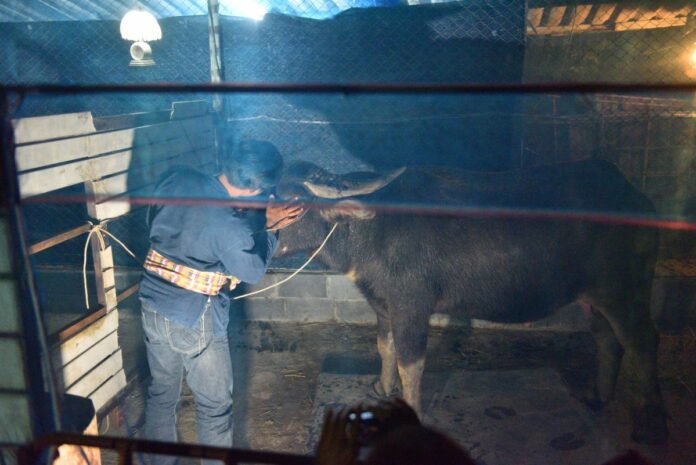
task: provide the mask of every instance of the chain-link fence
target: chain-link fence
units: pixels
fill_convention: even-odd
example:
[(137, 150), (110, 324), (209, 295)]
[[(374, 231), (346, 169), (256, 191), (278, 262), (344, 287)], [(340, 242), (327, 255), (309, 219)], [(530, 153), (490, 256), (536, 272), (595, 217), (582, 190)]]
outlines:
[[(528, 1), (492, 0), (430, 4), (423, 2), (371, 2), (381, 8), (363, 8), (370, 2), (258, 2), (266, 16), (252, 20), (226, 2), (220, 5), (220, 49), (224, 79), (230, 82), (335, 83), (481, 83), (600, 82), (659, 83), (692, 82), (696, 77), (696, 8), (688, 1), (606, 3), (551, 0)], [(443, 164), (470, 169), (499, 170), (596, 156), (615, 161), (635, 183), (655, 200), (663, 212), (688, 213), (692, 195), (693, 103), (686, 93), (677, 96), (660, 94), (646, 96), (614, 95), (430, 95), (370, 96), (259, 94), (228, 94), (225, 103), (225, 130), (237, 136), (272, 140), (288, 158), (306, 158), (338, 171), (360, 168), (387, 168), (403, 164)], [(0, 51), (0, 82), (5, 84), (207, 83), (210, 79), (209, 29), (206, 2), (145, 1), (140, 4), (158, 17), (164, 36), (152, 44), (154, 67), (128, 67), (130, 42), (120, 39), (119, 19), (132, 5), (116, 0), (94, 4), (79, 0), (64, 0), (49, 12), (44, 2), (11, 2), (11, 8), (0, 9), (2, 47)], [(133, 95), (83, 94), (26, 97), (12, 116), (20, 117), (90, 110), (95, 116), (167, 110), (175, 100), (212, 99), (210, 95), (190, 94)], [(85, 212), (63, 214), (58, 207), (48, 206), (33, 219), (37, 237)]]
[[(695, 19), (696, 9), (688, 0), (640, 1), (613, 3), (554, 0), (486, 0), (432, 4), (416, 1), (406, 5), (391, 1), (351, 2), (262, 1), (221, 3), (221, 50), (226, 80), (268, 82), (521, 82), (689, 82), (696, 77), (694, 65)], [(156, 81), (187, 83), (209, 82), (210, 63), (207, 6), (203, 0), (184, 2), (157, 0), (140, 3), (159, 18), (163, 32), (162, 39), (152, 43), (156, 66), (140, 68), (127, 67), (129, 42), (120, 38), (119, 21), (132, 5), (128, 1), (116, 0), (95, 4), (82, 0), (63, 0), (50, 10), (44, 2), (15, 0), (0, 10), (3, 44), (0, 54), (0, 83), (138, 83)], [(245, 12), (234, 8), (237, 3), (257, 3), (266, 16), (244, 17)], [(92, 109), (111, 114), (118, 109), (102, 103)], [(348, 8), (371, 4), (382, 8)], [(330, 22), (306, 19), (331, 17)]]
[[(220, 7), (220, 58), (225, 82), (312, 84), (343, 83), (451, 84), (594, 83), (696, 83), (696, 6), (686, 1), (606, 2), (570, 0), (486, 0), (440, 3), (420, 1), (372, 1), (377, 8), (364, 8), (368, 2), (258, 0), (255, 12), (233, 10), (229, 1)], [(695, 131), (696, 104), (692, 92), (627, 94), (590, 93), (369, 94), (225, 93), (223, 111), (214, 114), (221, 131), (235, 139), (252, 138), (272, 141), (288, 160), (310, 160), (335, 172), (427, 165), (469, 170), (500, 171), (597, 157), (614, 162), (634, 184), (652, 199), (661, 215), (696, 220)], [(133, 84), (159, 82), (197, 84), (210, 82), (209, 18), (205, 1), (148, 0), (140, 4), (158, 17), (163, 33), (162, 39), (152, 43), (154, 66), (130, 67), (129, 42), (120, 38), (119, 19), (132, 5), (127, 0), (59, 0), (51, 2), (13, 0), (0, 8), (0, 84)], [(212, 94), (189, 93), (133, 94), (79, 92), (73, 95), (28, 94), (15, 101), (12, 118), (90, 111), (94, 117), (141, 113), (137, 127), (163, 121), (146, 116), (155, 112), (167, 118), (173, 102), (193, 99), (213, 103)], [(38, 278), (41, 301), (66, 299), (52, 304), (49, 332), (54, 333), (90, 312), (82, 307), (82, 268), (86, 235), (82, 234), (31, 257), (48, 278)], [(32, 199), (23, 206), (31, 245), (84, 224), (90, 219), (84, 203), (85, 189), (82, 183)], [(149, 246), (145, 208), (137, 208), (105, 226), (141, 259)], [(114, 263), (119, 270), (136, 269), (136, 273), (116, 277), (117, 293), (137, 282), (138, 263), (113, 243)], [(693, 238), (663, 234), (663, 250), (677, 257), (696, 257)], [(131, 175), (139, 150), (133, 150), (129, 166), (106, 176)], [(88, 288), (97, 288), (89, 259)], [(262, 20), (239, 16), (266, 12)], [(92, 291), (90, 309), (100, 307)], [(116, 155), (116, 151), (95, 154), (96, 158)], [(50, 275), (57, 266), (60, 279)]]

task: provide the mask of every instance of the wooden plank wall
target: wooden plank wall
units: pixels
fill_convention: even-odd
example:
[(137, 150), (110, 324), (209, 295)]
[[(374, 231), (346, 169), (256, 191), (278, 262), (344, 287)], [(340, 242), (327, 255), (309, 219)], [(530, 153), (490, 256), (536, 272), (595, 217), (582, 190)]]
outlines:
[[(91, 221), (105, 220), (118, 221), (143, 205), (131, 205), (132, 196), (149, 196), (159, 175), (175, 164), (192, 165), (210, 173), (215, 167), (213, 121), (206, 102), (176, 102), (168, 112), (154, 112), (151, 118), (146, 114), (113, 116), (97, 120), (88, 112), (28, 118), (13, 121), (15, 133), (15, 154), (19, 180), (20, 195), (24, 199), (46, 194), (77, 184), (84, 183), (88, 213)], [(68, 393), (91, 398), (98, 411), (127, 385), (118, 338), (118, 297), (115, 285), (115, 266), (111, 246), (99, 247), (95, 238), (95, 271), (100, 308), (85, 314), (85, 319), (53, 335), (52, 361), (62, 387)], [(62, 237), (75, 236), (65, 234), (79, 229), (85, 223), (66, 226), (66, 231), (47, 241), (47, 246), (36, 248), (34, 254), (53, 246), (60, 247)]]
[(561, 35), (591, 31), (617, 31), (638, 30), (685, 26), (690, 18), (696, 15), (696, 8), (690, 6), (669, 10), (660, 6), (658, 1), (652, 6), (623, 4), (619, 3), (591, 3), (585, 4), (563, 5), (529, 8), (527, 12), (527, 35)]

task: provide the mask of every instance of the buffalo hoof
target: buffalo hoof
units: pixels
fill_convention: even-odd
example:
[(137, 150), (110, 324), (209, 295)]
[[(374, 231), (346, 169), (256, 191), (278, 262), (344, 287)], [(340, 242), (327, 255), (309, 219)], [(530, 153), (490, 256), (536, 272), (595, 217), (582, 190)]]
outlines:
[(650, 445), (657, 445), (664, 444), (668, 438), (667, 415), (662, 407), (649, 406), (640, 411), (634, 419), (633, 431), (631, 435), (632, 440), (638, 443)]
[(386, 393), (382, 385), (381, 381), (378, 379), (371, 383), (368, 393), (368, 396), (377, 400), (386, 399), (393, 397), (400, 396), (400, 390), (398, 387), (394, 387), (389, 393)]

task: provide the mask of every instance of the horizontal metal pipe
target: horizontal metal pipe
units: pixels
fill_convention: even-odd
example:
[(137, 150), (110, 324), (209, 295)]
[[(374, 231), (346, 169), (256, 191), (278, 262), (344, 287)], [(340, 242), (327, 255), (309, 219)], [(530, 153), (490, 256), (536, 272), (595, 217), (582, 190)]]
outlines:
[(315, 461), (314, 457), (296, 454), (245, 450), (233, 448), (224, 448), (191, 444), (171, 443), (136, 439), (86, 435), (71, 433), (61, 432), (38, 438), (24, 448), (33, 452), (37, 452), (48, 447), (68, 444), (114, 450), (120, 452), (174, 455), (181, 457), (187, 457), (215, 459), (233, 463), (238, 462), (274, 464), (281, 465), (312, 465)]
[(162, 82), (145, 84), (106, 84), (68, 85), (56, 84), (34, 85), (13, 85), (0, 87), (0, 91), (4, 92), (24, 94), (62, 94), (112, 92), (144, 93), (153, 92), (187, 92), (260, 93), (309, 93), (364, 94), (456, 94), (501, 93), (536, 94), (545, 93), (608, 93), (627, 92), (632, 93), (655, 92), (696, 92), (696, 83), (667, 84), (655, 83), (611, 83), (607, 82), (589, 83), (539, 83), (475, 84), (443, 84), (433, 83), (411, 84), (382, 83), (342, 84), (241, 83), (223, 82), (219, 83), (179, 84)]

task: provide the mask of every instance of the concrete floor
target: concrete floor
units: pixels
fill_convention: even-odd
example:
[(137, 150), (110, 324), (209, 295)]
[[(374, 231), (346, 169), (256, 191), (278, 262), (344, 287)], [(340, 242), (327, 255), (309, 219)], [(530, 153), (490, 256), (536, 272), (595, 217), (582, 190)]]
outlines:
[[(534, 331), (469, 330), (457, 328), (449, 330), (432, 329), (424, 382), (424, 401), (427, 422), (452, 434), (480, 463), (485, 465), (510, 464), (510, 451), (502, 453), (501, 433), (507, 431), (518, 455), (514, 463), (574, 463), (598, 464), (626, 448), (636, 448), (660, 464), (691, 465), (696, 457), (696, 368), (692, 363), (696, 348), (696, 336), (690, 329), (677, 336), (663, 337), (660, 356), (661, 384), (671, 418), (669, 444), (659, 447), (640, 447), (630, 441), (627, 413), (619, 402), (600, 413), (590, 412), (576, 400), (589, 385), (594, 367), (594, 343), (588, 333), (559, 333)], [(230, 328), (235, 376), (235, 447), (311, 454), (317, 436), (319, 419), (326, 404), (356, 401), (362, 393), (354, 387), (364, 385), (378, 373), (379, 365), (375, 343), (375, 328), (370, 326), (289, 323), (281, 324), (239, 322)], [(144, 383), (136, 386), (121, 404), (122, 424), (101, 424), (102, 435), (137, 436), (143, 423), (143, 407), (146, 387)], [(124, 364), (133, 373), (143, 368), (144, 356), (139, 338), (139, 318), (136, 312), (123, 311), (121, 319)], [(186, 387), (180, 405), (178, 425), (182, 442), (196, 442), (193, 398)], [(552, 411), (571, 413), (580, 420), (580, 427), (550, 421), (544, 416)], [(515, 407), (513, 420), (499, 419), (493, 414), (509, 405)], [(104, 453), (104, 463), (116, 463), (113, 455)], [(550, 397), (558, 400), (553, 407), (544, 405)], [(478, 389), (484, 382), (496, 388)], [(620, 399), (622, 386), (620, 381), (617, 392)], [(445, 415), (458, 410), (461, 414)], [(477, 395), (481, 400), (471, 404)]]

